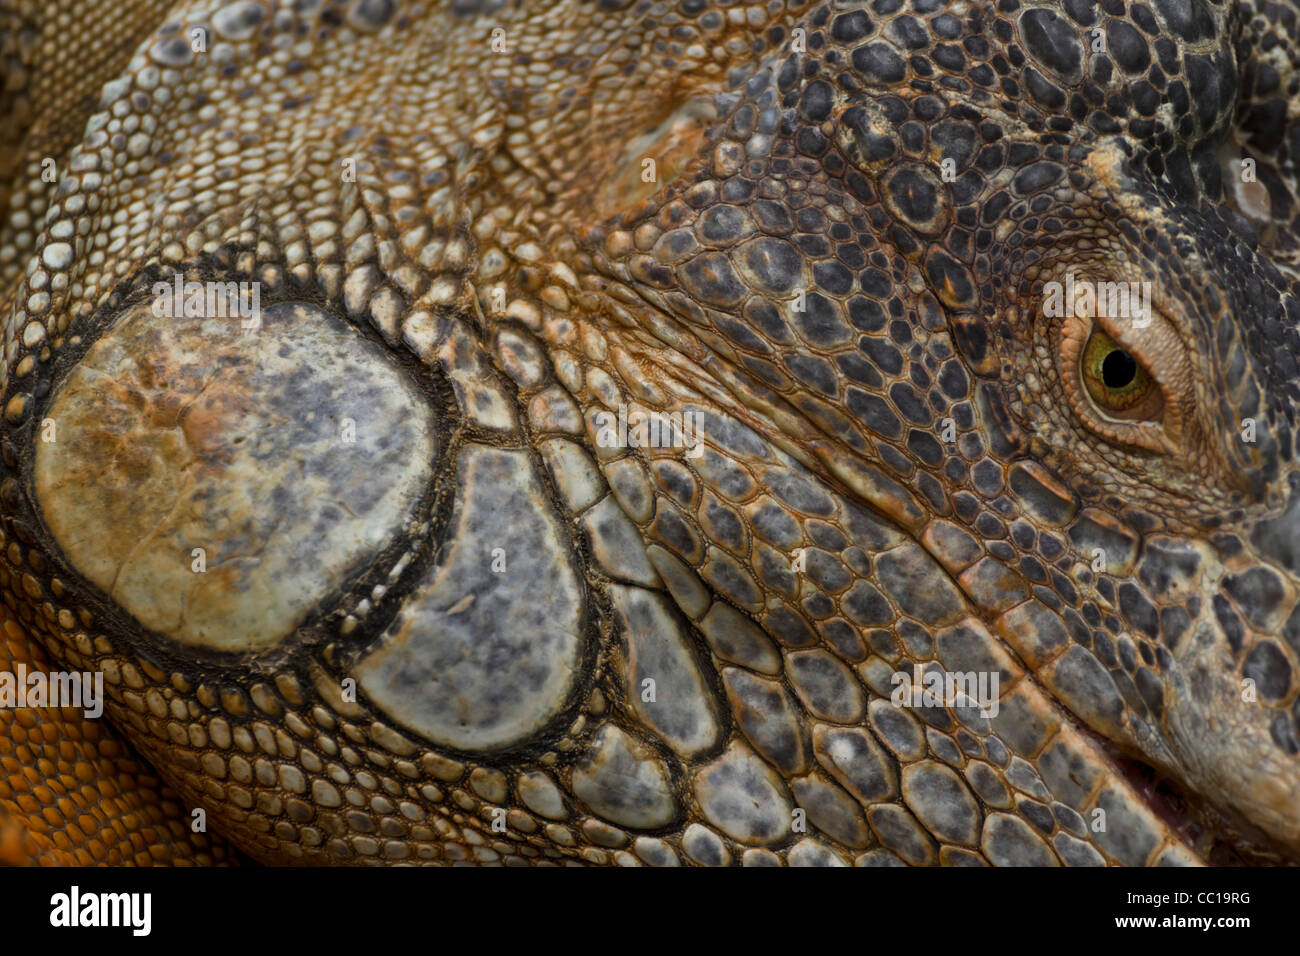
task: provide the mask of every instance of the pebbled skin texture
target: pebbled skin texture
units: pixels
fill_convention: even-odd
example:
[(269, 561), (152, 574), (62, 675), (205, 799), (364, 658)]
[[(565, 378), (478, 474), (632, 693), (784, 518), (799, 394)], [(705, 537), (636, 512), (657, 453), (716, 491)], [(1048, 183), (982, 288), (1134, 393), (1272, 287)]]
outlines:
[[(3, 380), (0, 467), (5, 671), (27, 658), (105, 674), (107, 728), (70, 711), (0, 710), (0, 856), (43, 862), (223, 862), (231, 851), (187, 825), (197, 807), (220, 836), (262, 863), (926, 864), (1119, 865), (1294, 862), (1300, 853), (1300, 476), (1294, 442), (1300, 344), (1296, 233), (1296, 7), (1229, 2), (644, 2), (244, 3), (231, 6), (49, 3), (0, 9)], [(271, 350), (253, 361), (234, 328), (143, 317), (155, 281), (258, 282)], [(998, 708), (893, 705), (894, 675), (919, 668), (998, 675)], [(1049, 282), (1149, 282), (1148, 322), (1051, 315)], [(1117, 343), (1153, 384), (1132, 404), (1106, 415), (1082, 373), (1092, 341)], [(693, 416), (694, 449), (602, 440), (602, 412)], [(311, 428), (353, 408), (368, 458), (350, 458)], [(338, 568), (310, 544), (355, 517), (358, 543)], [(303, 466), (260, 496), (254, 477), (295, 455)], [(290, 624), (264, 612), (289, 594), (312, 598)], [(241, 649), (235, 611), (259, 621), (258, 644)], [(211, 552), (201, 585), (186, 583), (194, 546)], [(419, 433), (429, 473), (400, 469)], [(407, 381), (410, 401), (368, 382)], [(232, 436), (260, 413), (249, 447)]]

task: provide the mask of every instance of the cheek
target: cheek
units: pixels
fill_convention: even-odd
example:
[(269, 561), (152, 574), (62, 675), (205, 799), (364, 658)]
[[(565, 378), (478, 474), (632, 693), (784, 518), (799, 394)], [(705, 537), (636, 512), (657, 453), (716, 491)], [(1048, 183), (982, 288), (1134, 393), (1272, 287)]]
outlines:
[(260, 330), (245, 331), (238, 320), (156, 316), (148, 303), (126, 314), (74, 367), (50, 404), (46, 430), (53, 439), (37, 441), (34, 466), (35, 493), (52, 536), (71, 565), (145, 627), (181, 643), (223, 651), (254, 651), (272, 646), (291, 633), (346, 574), (390, 541), (430, 480), (437, 447), (432, 413), (402, 372), (379, 349), (330, 314), (308, 304), (285, 303), (265, 309)]

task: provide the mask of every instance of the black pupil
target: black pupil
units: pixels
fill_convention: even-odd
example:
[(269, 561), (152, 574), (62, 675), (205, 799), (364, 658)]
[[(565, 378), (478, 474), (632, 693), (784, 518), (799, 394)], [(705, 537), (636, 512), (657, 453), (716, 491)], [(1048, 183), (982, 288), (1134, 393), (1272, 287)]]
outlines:
[(1102, 363), (1102, 378), (1106, 387), (1113, 389), (1121, 389), (1131, 384), (1136, 376), (1137, 364), (1133, 356), (1127, 351), (1120, 349), (1115, 349), (1108, 353)]

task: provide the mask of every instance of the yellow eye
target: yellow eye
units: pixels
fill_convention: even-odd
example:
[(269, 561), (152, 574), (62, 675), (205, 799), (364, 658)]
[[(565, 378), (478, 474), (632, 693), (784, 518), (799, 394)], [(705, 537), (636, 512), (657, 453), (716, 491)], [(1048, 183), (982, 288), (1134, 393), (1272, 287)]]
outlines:
[(1081, 356), (1081, 373), (1087, 391), (1100, 410), (1116, 417), (1125, 419), (1147, 417), (1159, 408), (1151, 408), (1153, 399), (1159, 401), (1160, 392), (1155, 382), (1134, 355), (1119, 345), (1099, 328), (1094, 327)]

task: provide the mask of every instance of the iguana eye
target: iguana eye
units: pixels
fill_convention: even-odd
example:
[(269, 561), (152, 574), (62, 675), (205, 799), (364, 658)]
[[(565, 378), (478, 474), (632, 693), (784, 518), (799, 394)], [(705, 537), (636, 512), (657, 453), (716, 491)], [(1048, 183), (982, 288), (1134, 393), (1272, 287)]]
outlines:
[(1068, 317), (1059, 328), (1059, 373), (1071, 410), (1090, 431), (1115, 444), (1166, 455), (1180, 452), (1194, 417), (1193, 378), (1184, 347), (1172, 325), (1159, 312), (1153, 312), (1148, 321), (1130, 326), (1114, 325), (1102, 318)]
[(1162, 402), (1159, 388), (1152, 377), (1133, 353), (1123, 348), (1100, 328), (1094, 328), (1084, 348), (1080, 363), (1080, 372), (1088, 394), (1101, 412), (1115, 418), (1128, 419), (1150, 419), (1158, 416)]

